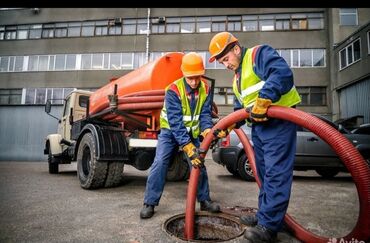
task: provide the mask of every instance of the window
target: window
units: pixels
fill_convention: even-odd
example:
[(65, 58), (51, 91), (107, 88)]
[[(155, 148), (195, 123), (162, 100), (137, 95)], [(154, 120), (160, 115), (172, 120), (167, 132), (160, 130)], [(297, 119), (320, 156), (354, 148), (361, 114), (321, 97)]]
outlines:
[(232, 88), (226, 87), (216, 87), (215, 89), (214, 98), (214, 102), (218, 105), (233, 105), (234, 99), (234, 94)]
[(42, 38), (53, 38), (54, 36), (54, 29), (55, 25), (53, 24), (45, 24), (43, 25), (42, 34)]
[(159, 18), (156, 18), (151, 20), (151, 33), (155, 34), (158, 33), (165, 33), (165, 20), (161, 20), (160, 22)]
[(108, 26), (108, 34), (111, 35), (121, 35), (122, 33), (122, 26), (120, 25), (112, 25)]
[(358, 25), (358, 21), (357, 10), (356, 8), (341, 8), (339, 12), (340, 20), (340, 25), (345, 26), (349, 26)]
[(39, 39), (41, 38), (42, 30), (42, 25), (40, 24), (36, 25), (31, 25), (30, 29), (29, 38), (32, 39)]
[(95, 31), (95, 35), (98, 36), (107, 35), (108, 31), (108, 25), (107, 27), (108, 22), (106, 21), (96, 21)]
[(324, 106), (327, 104), (326, 99), (326, 87), (297, 87), (297, 91), (298, 91), (301, 97), (301, 103), (298, 105), (307, 106)]
[(147, 20), (145, 19), (138, 19), (137, 22), (137, 34), (147, 34), (148, 29), (147, 28)]
[(280, 56), (284, 58), (284, 59), (290, 67), (291, 65), (291, 51), (289, 50), (281, 50), (280, 55)]
[(81, 57), (81, 69), (83, 70), (87, 70), (92, 68), (92, 55), (90, 54), (82, 54)]
[(53, 71), (55, 68), (55, 57), (57, 56), (53, 55), (50, 55), (49, 61), (49, 65), (48, 69), (49, 71)]
[(358, 39), (353, 42), (341, 50), (339, 52), (339, 64), (340, 70), (341, 70), (350, 65), (356, 62), (361, 59), (361, 52), (360, 39)]
[(83, 22), (82, 25), (81, 36), (94, 36), (95, 22), (93, 21), (89, 21), (87, 22)]
[(22, 89), (0, 89), (0, 105), (19, 104), (21, 104), (22, 93)]
[(79, 96), (79, 106), (83, 108), (86, 108), (87, 107), (88, 99), (89, 101), (89, 96), (86, 96), (83, 95)]
[(308, 15), (307, 13), (308, 21), (308, 29), (323, 29), (324, 27), (324, 17), (323, 13), (309, 13)]
[(22, 56), (16, 56), (15, 59), (14, 71), (19, 72), (23, 71), (23, 67), (24, 57)]
[(258, 30), (258, 26), (257, 15), (246, 15), (248, 16), (243, 16), (243, 31), (256, 31)]
[(18, 25), (17, 32), (17, 39), (27, 39), (28, 37), (29, 27), (26, 25), (20, 25), (19, 27)]
[(197, 31), (198, 33), (202, 33), (211, 32), (211, 24), (213, 28), (213, 23), (211, 23), (211, 17), (198, 17), (197, 20)]
[(110, 56), (110, 69), (115, 70), (116, 70), (120, 69), (121, 61), (120, 63), (121, 55), (120, 53), (111, 53)]
[(300, 50), (300, 67), (312, 67), (312, 50), (308, 49), (304, 49)]
[(325, 54), (324, 50), (320, 49), (313, 49), (313, 66), (316, 67), (325, 66)]
[(8, 26), (4, 29), (6, 30), (5, 33), (5, 39), (8, 40), (16, 39), (17, 32), (16, 30), (16, 26)]
[(39, 56), (33, 55), (35, 56), (30, 56), (29, 58), (28, 67), (28, 71), (37, 71), (38, 67), (38, 60)]
[(75, 70), (76, 68), (76, 55), (74, 54), (67, 54), (66, 57), (66, 70)]
[(68, 37), (79, 37), (80, 35), (81, 27), (81, 23), (79, 22), (72, 22), (68, 24)]
[(55, 70), (64, 70), (65, 68), (65, 59), (66, 59), (64, 54), (60, 55), (56, 55), (55, 62)]
[(225, 31), (226, 29), (226, 16), (218, 16), (216, 17), (212, 17), (212, 30), (210, 31), (214, 32), (218, 32)]
[(121, 69), (133, 69), (133, 54), (131, 53), (122, 53), (122, 60)]
[(2, 58), (1, 56), (0, 65), (0, 72), (6, 72), (8, 71), (9, 61), (9, 57), (7, 56), (3, 56)]
[(65, 23), (56, 23), (55, 26), (55, 31), (54, 35), (56, 38), (67, 37), (67, 24)]
[(324, 67), (326, 66), (325, 61), (325, 49), (283, 49), (281, 50), (277, 50), (277, 51), (281, 57), (282, 56), (290, 67), (298, 68), (299, 67)]
[(39, 60), (38, 67), (37, 71), (47, 71), (48, 67), (48, 62), (49, 56), (39, 56)]
[(92, 69), (103, 69), (103, 54), (92, 54)]
[(276, 28), (276, 30), (289, 30), (290, 28), (290, 15), (288, 14), (279, 14), (275, 16), (276, 20), (276, 24), (275, 22)]
[(227, 30), (230, 31), (241, 31), (241, 16), (229, 16), (228, 19), (227, 26)]
[(126, 35), (132, 34), (136, 34), (136, 20), (134, 19), (127, 19), (129, 20), (124, 20), (123, 25), (123, 34), (128, 34)]
[(4, 26), (0, 26), (0, 40), (4, 40), (5, 32), (5, 27)]
[(180, 32), (180, 18), (167, 18), (167, 22), (166, 31), (168, 33), (176, 33)]
[(292, 30), (304, 30), (308, 29), (308, 25), (307, 16), (306, 14), (292, 14)]
[(45, 104), (47, 99), (53, 99), (55, 100), (51, 100), (52, 104), (63, 104), (63, 100), (70, 92), (74, 90), (74, 88), (25, 88), (23, 92), (25, 93), (25, 97), (24, 104)]
[(273, 31), (274, 29), (274, 16), (272, 15), (263, 15), (259, 16), (259, 30), (262, 31)]
[(195, 18), (193, 17), (182, 17), (181, 20), (181, 33), (194, 33), (195, 31)]

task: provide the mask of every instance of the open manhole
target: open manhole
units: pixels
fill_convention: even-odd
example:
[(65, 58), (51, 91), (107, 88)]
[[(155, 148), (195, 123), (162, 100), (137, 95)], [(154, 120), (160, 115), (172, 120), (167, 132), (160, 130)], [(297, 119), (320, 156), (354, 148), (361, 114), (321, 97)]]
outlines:
[[(205, 211), (203, 212), (196, 212), (195, 215), (194, 236), (194, 240), (189, 240), (192, 242), (219, 242), (231, 240), (236, 238), (242, 235), (244, 230), (243, 226), (238, 221), (235, 217), (231, 216), (221, 213), (210, 213)], [(185, 218), (185, 214), (183, 213), (172, 217), (165, 221), (163, 227), (166, 233), (173, 237), (186, 241), (184, 236)]]

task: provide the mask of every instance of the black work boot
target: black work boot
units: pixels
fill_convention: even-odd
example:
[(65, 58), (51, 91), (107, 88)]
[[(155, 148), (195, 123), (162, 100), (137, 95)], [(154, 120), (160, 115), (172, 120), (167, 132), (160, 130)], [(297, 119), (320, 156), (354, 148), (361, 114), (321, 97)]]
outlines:
[(257, 225), (258, 221), (258, 220), (255, 214), (250, 214), (246, 215), (242, 215), (240, 218), (241, 223), (247, 226), (253, 227)]
[(207, 200), (200, 202), (200, 210), (203, 211), (209, 211), (215, 213), (220, 212), (220, 206), (214, 202), (210, 200)]
[(244, 238), (248, 240), (249, 243), (273, 243), (275, 242), (277, 237), (277, 233), (269, 229), (264, 226), (258, 224), (256, 227), (250, 228), (247, 229), (244, 234)]
[(141, 208), (140, 217), (141, 218), (143, 219), (150, 218), (153, 216), (154, 212), (154, 207), (155, 206), (151, 205), (144, 204), (142, 210)]

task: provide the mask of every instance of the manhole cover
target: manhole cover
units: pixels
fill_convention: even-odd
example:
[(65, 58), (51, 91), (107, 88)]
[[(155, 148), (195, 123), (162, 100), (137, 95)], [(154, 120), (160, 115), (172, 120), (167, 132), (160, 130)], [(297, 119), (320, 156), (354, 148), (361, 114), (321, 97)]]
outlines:
[[(244, 230), (243, 226), (232, 216), (221, 213), (196, 212), (195, 215), (194, 236), (194, 240), (191, 240), (191, 242), (220, 242), (234, 239), (242, 235)], [(166, 220), (163, 226), (165, 232), (171, 236), (185, 241), (184, 235), (185, 217), (185, 213), (176, 215)]]

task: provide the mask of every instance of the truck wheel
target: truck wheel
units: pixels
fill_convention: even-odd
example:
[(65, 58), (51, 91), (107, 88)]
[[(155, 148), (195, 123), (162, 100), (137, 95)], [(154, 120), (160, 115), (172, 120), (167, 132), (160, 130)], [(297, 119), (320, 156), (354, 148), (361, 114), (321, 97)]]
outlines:
[(321, 176), (324, 178), (328, 179), (332, 178), (338, 174), (339, 172), (339, 170), (334, 168), (319, 168), (321, 169), (316, 169), (316, 172)]
[(252, 169), (250, 166), (249, 161), (246, 155), (247, 154), (242, 154), (239, 159), (238, 162), (238, 171), (240, 176), (243, 180), (250, 181), (255, 181), (255, 177), (254, 177)]
[(227, 163), (226, 168), (228, 171), (229, 172), (233, 175), (239, 177), (239, 173), (238, 172), (234, 167), (232, 164), (228, 164)]
[(108, 172), (107, 177), (105, 183), (105, 187), (114, 187), (119, 186), (123, 179), (123, 171), (124, 163), (122, 162), (110, 162), (108, 166)]
[(80, 183), (81, 187), (85, 189), (91, 189), (103, 187), (106, 179), (107, 171), (107, 163), (105, 162), (98, 161), (95, 156), (96, 146), (94, 139), (91, 133), (86, 133), (83, 137), (81, 141), (78, 149), (77, 160), (77, 173)]
[(166, 179), (168, 181), (181, 181), (186, 180), (189, 178), (190, 172), (190, 168), (188, 163), (185, 157), (183, 152), (178, 152), (174, 157), (174, 158), (168, 168)]
[(59, 164), (57, 159), (52, 156), (51, 150), (49, 147), (48, 161), (49, 173), (52, 174), (58, 174), (59, 172)]

